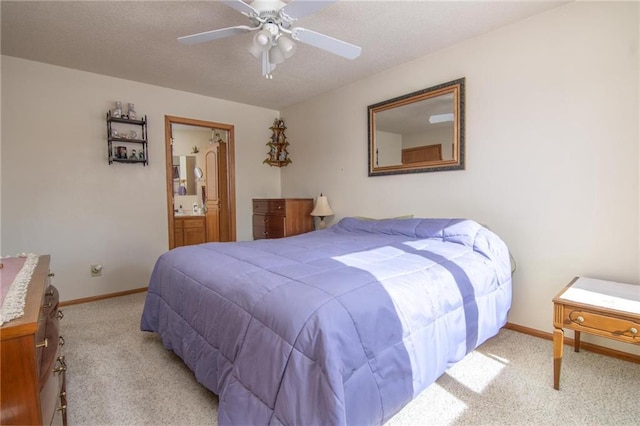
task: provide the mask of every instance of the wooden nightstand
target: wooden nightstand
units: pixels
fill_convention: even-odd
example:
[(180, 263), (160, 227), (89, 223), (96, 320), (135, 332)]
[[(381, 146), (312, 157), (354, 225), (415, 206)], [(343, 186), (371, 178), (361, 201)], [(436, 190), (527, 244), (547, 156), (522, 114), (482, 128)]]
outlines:
[(575, 342), (574, 350), (579, 353), (580, 345), (580, 334), (583, 332), (632, 344), (640, 344), (640, 286), (582, 277), (576, 277), (553, 298), (554, 308), (553, 355), (554, 359), (554, 388), (559, 389), (560, 374), (563, 351), (564, 329), (570, 329), (575, 331)]

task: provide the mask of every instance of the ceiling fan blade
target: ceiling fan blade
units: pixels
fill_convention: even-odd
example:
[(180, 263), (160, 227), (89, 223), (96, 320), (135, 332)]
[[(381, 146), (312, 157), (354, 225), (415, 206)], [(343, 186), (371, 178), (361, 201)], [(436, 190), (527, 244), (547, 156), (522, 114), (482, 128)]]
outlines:
[(259, 12), (254, 8), (248, 4), (241, 0), (221, 0), (220, 2), (250, 17), (259, 16)]
[(279, 10), (280, 16), (291, 22), (313, 13), (333, 3), (337, 2), (337, 0), (293, 0)]
[(185, 44), (195, 44), (199, 43), (213, 40), (227, 37), (248, 32), (253, 30), (254, 28), (247, 26), (236, 26), (226, 28), (208, 31), (204, 32), (181, 37), (178, 38), (178, 41)]
[(432, 115), (429, 118), (429, 123), (432, 124), (436, 124), (446, 122), (453, 122), (454, 120), (454, 114), (452, 113), (446, 113), (442, 114), (438, 114)]
[(345, 42), (323, 34), (303, 28), (297, 27), (292, 29), (291, 36), (294, 39), (348, 59), (354, 59), (361, 55), (361, 47)]

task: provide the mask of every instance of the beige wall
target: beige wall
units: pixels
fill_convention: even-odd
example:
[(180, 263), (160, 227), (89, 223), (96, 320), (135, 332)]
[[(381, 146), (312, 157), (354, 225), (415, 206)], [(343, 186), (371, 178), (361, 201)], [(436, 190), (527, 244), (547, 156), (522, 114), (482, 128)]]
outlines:
[[(265, 142), (270, 135), (269, 128), (278, 112), (271, 110), (69, 69), (3, 56), (2, 61), (2, 221), (2, 255), (14, 255), (20, 251), (52, 255), (52, 266), (62, 299), (67, 300), (117, 292), (146, 286), (155, 260), (168, 246), (167, 205), (166, 201), (164, 115), (172, 115), (235, 125), (235, 148), (237, 235), (239, 240), (251, 240), (251, 198), (280, 195), (279, 170), (261, 164), (265, 155)], [(148, 115), (149, 166), (130, 164), (108, 164), (105, 115), (115, 100), (135, 103), (138, 115)], [(94, 263), (104, 264), (103, 277), (91, 278), (89, 267)]]
[[(287, 122), (289, 138), (295, 147), (296, 168), (282, 169), (282, 195), (291, 196), (325, 193), (336, 216), (329, 218), (330, 224), (347, 215), (385, 217), (412, 214), (419, 217), (468, 217), (488, 225), (506, 240), (520, 266), (514, 275), (514, 299), (509, 321), (548, 332), (552, 330), (552, 297), (576, 275), (639, 283), (639, 114), (638, 3), (576, 2), (476, 38), (281, 111)], [(387, 99), (466, 76), (466, 170), (393, 176), (367, 177), (367, 106)], [(639, 354), (639, 347), (595, 341)]]

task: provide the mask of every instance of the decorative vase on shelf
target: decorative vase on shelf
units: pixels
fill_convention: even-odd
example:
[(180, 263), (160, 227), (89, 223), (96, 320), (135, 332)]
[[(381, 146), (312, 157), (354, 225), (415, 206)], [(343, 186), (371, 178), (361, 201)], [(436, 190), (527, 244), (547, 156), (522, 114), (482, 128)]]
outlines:
[(122, 104), (120, 101), (116, 101), (115, 104), (115, 108), (112, 113), (112, 116), (115, 118), (121, 118), (122, 114)]
[(135, 107), (133, 103), (129, 103), (128, 106), (128, 118), (131, 120), (135, 120), (137, 119), (137, 115), (135, 109)]

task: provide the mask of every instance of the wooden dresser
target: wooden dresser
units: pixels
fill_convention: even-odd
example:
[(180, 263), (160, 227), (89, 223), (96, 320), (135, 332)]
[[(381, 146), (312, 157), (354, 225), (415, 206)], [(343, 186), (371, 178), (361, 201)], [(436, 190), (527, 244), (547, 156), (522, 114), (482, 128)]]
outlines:
[(260, 239), (282, 238), (312, 231), (314, 230), (314, 225), (313, 218), (310, 214), (314, 207), (312, 198), (281, 198), (277, 199), (253, 199), (253, 240)]
[(58, 290), (50, 284), (50, 256), (39, 256), (37, 265), (32, 275), (28, 288), (23, 316), (6, 323), (0, 328), (1, 338), (1, 384), (0, 405), (1, 409), (0, 424), (5, 425), (59, 424), (66, 425), (66, 386), (65, 379), (66, 365), (62, 350), (64, 339), (59, 334), (59, 320), (64, 316), (58, 309)]
[(177, 247), (198, 244), (206, 243), (206, 234), (205, 215), (186, 215), (184, 216), (174, 216), (174, 246)]

